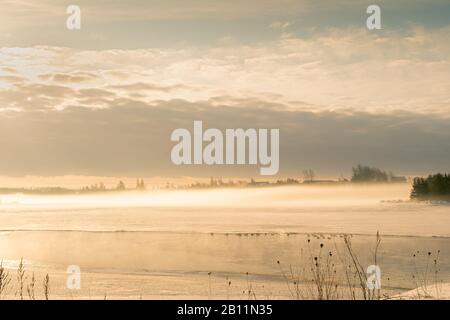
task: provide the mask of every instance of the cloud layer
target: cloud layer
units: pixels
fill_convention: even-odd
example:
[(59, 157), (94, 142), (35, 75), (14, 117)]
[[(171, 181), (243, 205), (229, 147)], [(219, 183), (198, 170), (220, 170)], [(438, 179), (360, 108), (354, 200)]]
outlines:
[[(10, 0), (6, 9), (26, 18), (11, 30), (13, 37), (8, 40), (8, 32), (3, 33), (4, 43), (17, 43), (21, 46), (0, 47), (0, 175), (176, 175), (256, 175), (257, 167), (174, 167), (170, 161), (170, 132), (179, 127), (191, 128), (193, 120), (202, 120), (207, 127), (228, 128), (279, 128), (281, 135), (281, 175), (297, 174), (306, 167), (312, 167), (324, 175), (348, 174), (352, 164), (366, 163), (405, 173), (418, 174), (439, 170), (449, 170), (450, 142), (450, 56), (449, 25), (430, 22), (405, 26), (390, 19), (390, 13), (406, 24), (405, 2), (379, 2), (387, 11), (387, 28), (372, 33), (364, 28), (364, 13), (348, 25), (342, 22), (365, 8), (363, 4), (342, 0), (336, 5), (318, 1), (256, 1), (241, 1), (177, 1), (161, 2), (151, 10), (136, 10), (141, 2), (135, 1), (125, 9), (120, 1), (111, 1), (106, 9), (81, 0), (87, 33), (51, 35), (53, 22), (44, 23), (52, 14), (64, 21), (65, 15), (57, 1), (49, 0), (34, 4)], [(153, 30), (147, 21), (163, 26), (164, 36), (177, 40), (166, 47), (139, 37)], [(127, 35), (120, 33), (136, 21), (141, 21), (144, 32)], [(408, 1), (410, 13), (425, 10), (423, 1)], [(445, 2), (433, 0), (430, 11), (446, 11)], [(47, 37), (60, 45), (39, 39), (40, 27), (50, 32)], [(36, 25), (35, 39), (27, 38), (28, 23)], [(200, 37), (206, 24), (217, 37)], [(100, 12), (96, 21), (89, 20), (90, 12)], [(319, 19), (321, 26), (313, 27), (313, 19)], [(116, 27), (101, 29), (112, 22)], [(4, 26), (12, 22), (7, 17)]]
[[(387, 111), (398, 110), (449, 114), (450, 62), (449, 28), (429, 30), (413, 28), (407, 33), (393, 33), (379, 34), (358, 30), (330, 30), (311, 38), (285, 37), (280, 39), (253, 45), (229, 44), (210, 47), (188, 47), (181, 49), (91, 50), (48, 47), (18, 48), (0, 48), (0, 58), (4, 65), (0, 72), (0, 101), (0, 108), (60, 108), (74, 104), (89, 107), (104, 107), (107, 99), (112, 96), (129, 97), (145, 102), (178, 98), (190, 101), (206, 100), (219, 96), (266, 99), (291, 105), (306, 104), (314, 106), (315, 110), (323, 109), (327, 110), (350, 109), (360, 111)], [(95, 89), (99, 91), (80, 91), (83, 89)], [(98, 105), (91, 100), (98, 98)]]
[(30, 174), (46, 176), (67, 174), (88, 175), (202, 176), (215, 175), (231, 176), (242, 175), (257, 175), (257, 167), (241, 166), (185, 166), (175, 167), (170, 160), (170, 151), (173, 144), (169, 140), (172, 130), (179, 128), (192, 129), (192, 121), (202, 119), (206, 128), (281, 128), (281, 175), (299, 174), (302, 168), (313, 167), (322, 175), (348, 174), (351, 166), (358, 163), (367, 163), (404, 173), (421, 173), (433, 170), (448, 170), (450, 131), (448, 119), (402, 112), (385, 115), (377, 115), (360, 112), (349, 114), (325, 111), (316, 113), (290, 109), (285, 106), (261, 101), (241, 101), (240, 105), (218, 104), (210, 101), (193, 103), (182, 100), (161, 101), (150, 105), (134, 100), (122, 98), (113, 101), (110, 108), (96, 109), (80, 107), (68, 107), (61, 111), (4, 112), (0, 118), (0, 148), (3, 152), (0, 161), (0, 175), (17, 175)]

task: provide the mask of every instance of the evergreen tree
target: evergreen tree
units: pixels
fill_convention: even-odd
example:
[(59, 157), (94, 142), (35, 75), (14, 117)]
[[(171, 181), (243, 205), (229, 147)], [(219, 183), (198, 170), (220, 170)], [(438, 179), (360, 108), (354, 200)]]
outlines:
[(430, 175), (426, 178), (419, 178), (421, 177), (414, 178), (413, 183), (412, 190), (410, 195), (412, 199), (422, 200), (439, 199), (446, 200), (450, 200), (450, 174), (445, 174), (438, 173), (433, 175)]

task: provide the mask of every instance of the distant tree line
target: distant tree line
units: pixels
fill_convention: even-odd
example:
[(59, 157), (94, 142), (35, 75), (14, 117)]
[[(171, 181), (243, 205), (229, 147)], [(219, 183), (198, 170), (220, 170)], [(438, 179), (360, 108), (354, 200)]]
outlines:
[(426, 178), (418, 177), (414, 178), (411, 194), (411, 199), (424, 200), (450, 200), (450, 174), (445, 174), (437, 173), (439, 174), (430, 175)]
[[(125, 184), (122, 180), (120, 180), (115, 188), (107, 189), (104, 183), (102, 182), (83, 187), (80, 192), (96, 192), (117, 191), (124, 191), (128, 190)], [(136, 187), (135, 190), (143, 191), (146, 190), (146, 185), (143, 179), (137, 179), (136, 183)]]
[(353, 176), (352, 174), (351, 182), (407, 182), (406, 177), (402, 176), (397, 176), (391, 172), (387, 172), (375, 167), (366, 166), (362, 165), (358, 165), (352, 168)]
[(389, 174), (375, 167), (364, 166), (362, 165), (356, 165), (358, 166), (352, 168), (353, 175), (352, 176), (351, 181), (354, 182), (388, 182), (389, 180)]

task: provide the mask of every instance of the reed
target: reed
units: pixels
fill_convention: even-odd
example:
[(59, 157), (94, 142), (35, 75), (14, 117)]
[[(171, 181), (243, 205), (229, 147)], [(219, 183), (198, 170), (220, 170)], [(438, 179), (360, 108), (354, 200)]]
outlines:
[(48, 274), (46, 274), (45, 279), (44, 277), (43, 284), (44, 294), (45, 300), (49, 300), (50, 288), (50, 278)]
[(0, 263), (0, 299), (1, 299), (3, 294), (6, 293), (6, 289), (7, 289), (11, 282), (11, 278), (8, 271), (3, 267), (3, 259)]
[(15, 293), (19, 295), (21, 301), (24, 297), (23, 292), (25, 280), (26, 280), (24, 262), (23, 264), (23, 259), (22, 257), (18, 266), (17, 273), (18, 291)]

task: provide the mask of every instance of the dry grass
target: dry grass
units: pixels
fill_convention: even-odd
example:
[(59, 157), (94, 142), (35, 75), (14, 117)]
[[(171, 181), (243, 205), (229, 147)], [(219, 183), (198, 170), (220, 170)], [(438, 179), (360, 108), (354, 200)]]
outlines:
[[(3, 265), (3, 259), (0, 263), (0, 299), (4, 298), (10, 291), (15, 289), (14, 296), (19, 298), (20, 300), (24, 300), (25, 296), (25, 288), (28, 299), (32, 300), (36, 300), (36, 278), (34, 272), (32, 274), (29, 282), (26, 282), (28, 278), (26, 274), (25, 265), (23, 259), (21, 259), (17, 268), (16, 275), (16, 282), (14, 286), (12, 280), (10, 273)], [(43, 295), (44, 299), (48, 300), (50, 292), (50, 278), (48, 274), (43, 278)]]
[[(346, 284), (352, 299), (356, 299), (361, 296), (363, 300), (379, 300), (381, 297), (381, 289), (370, 289), (368, 285), (368, 277), (365, 269), (360, 262), (360, 261), (352, 246), (351, 237), (345, 234), (344, 239), (346, 253), (350, 258), (350, 264), (345, 264), (344, 270), (345, 274)], [(373, 265), (378, 266), (378, 252), (381, 242), (381, 236), (377, 231), (373, 260)]]
[(45, 300), (49, 300), (50, 288), (50, 278), (48, 274), (47, 273), (43, 281), (44, 294)]
[[(374, 289), (369, 289), (367, 285), (368, 277), (352, 245), (351, 236), (343, 235), (345, 252), (340, 252), (335, 244), (331, 247), (323, 242), (313, 245), (312, 239), (307, 239), (306, 253), (303, 249), (300, 252), (300, 267), (295, 268), (292, 264), (284, 269), (280, 261), (277, 261), (280, 272), (286, 283), (289, 294), (294, 299), (333, 300), (345, 298), (371, 300), (380, 299), (381, 295), (380, 290)], [(373, 264), (377, 265), (377, 259), (378, 251), (381, 241), (381, 236), (377, 234), (374, 253), (374, 259)], [(306, 261), (306, 268), (304, 261)]]
[(1, 299), (3, 294), (6, 293), (6, 290), (9, 286), (11, 282), (11, 278), (8, 271), (3, 267), (3, 259), (0, 263), (0, 299)]
[(35, 277), (34, 272), (33, 272), (30, 284), (28, 284), (27, 289), (28, 296), (30, 300), (35, 300)]
[(338, 272), (336, 264), (336, 259), (332, 251), (327, 249), (325, 243), (320, 243), (317, 248), (312, 248), (310, 239), (308, 239), (306, 257), (303, 248), (300, 252), (300, 261), (307, 261), (306, 266), (301, 262), (302, 267), (295, 267), (290, 264), (286, 272), (279, 261), (277, 261), (280, 271), (286, 283), (290, 296), (294, 299), (303, 299), (326, 300), (338, 299), (340, 295), (338, 281)]
[(438, 250), (434, 253), (430, 251), (423, 253), (419, 251), (413, 254), (414, 272), (412, 276), (417, 292), (417, 299), (425, 299), (430, 298), (433, 294), (436, 298), (440, 296), (440, 291), (442, 283), (439, 279), (439, 270), (440, 272), (439, 262), (440, 250)]
[[(334, 242), (334, 250), (327, 249), (327, 245), (322, 242), (313, 244), (312, 239), (307, 239), (307, 250), (300, 250), (300, 262), (296, 265), (304, 267), (295, 267), (291, 264), (284, 268), (281, 262), (277, 261), (281, 275), (285, 281), (289, 295), (293, 299), (334, 300), (338, 299), (365, 300), (378, 300), (391, 298), (388, 294), (374, 286), (369, 286), (369, 282), (374, 280), (368, 274), (353, 246), (351, 235), (343, 235), (344, 249), (340, 251)], [(435, 297), (439, 297), (439, 258), (440, 250), (435, 253), (427, 252), (425, 262), (419, 268), (418, 257), (419, 251), (413, 256), (415, 272), (413, 276), (414, 285), (417, 289), (417, 298), (430, 298), (430, 290), (434, 290)], [(372, 256), (370, 263), (376, 267), (379, 263), (379, 251), (382, 240), (381, 234), (377, 233), (375, 238)]]
[(23, 257), (20, 261), (17, 271), (17, 275), (18, 291), (15, 293), (19, 295), (21, 301), (22, 299), (23, 301), (23, 291), (24, 285), (26, 278), (25, 274), (25, 270), (23, 262)]

